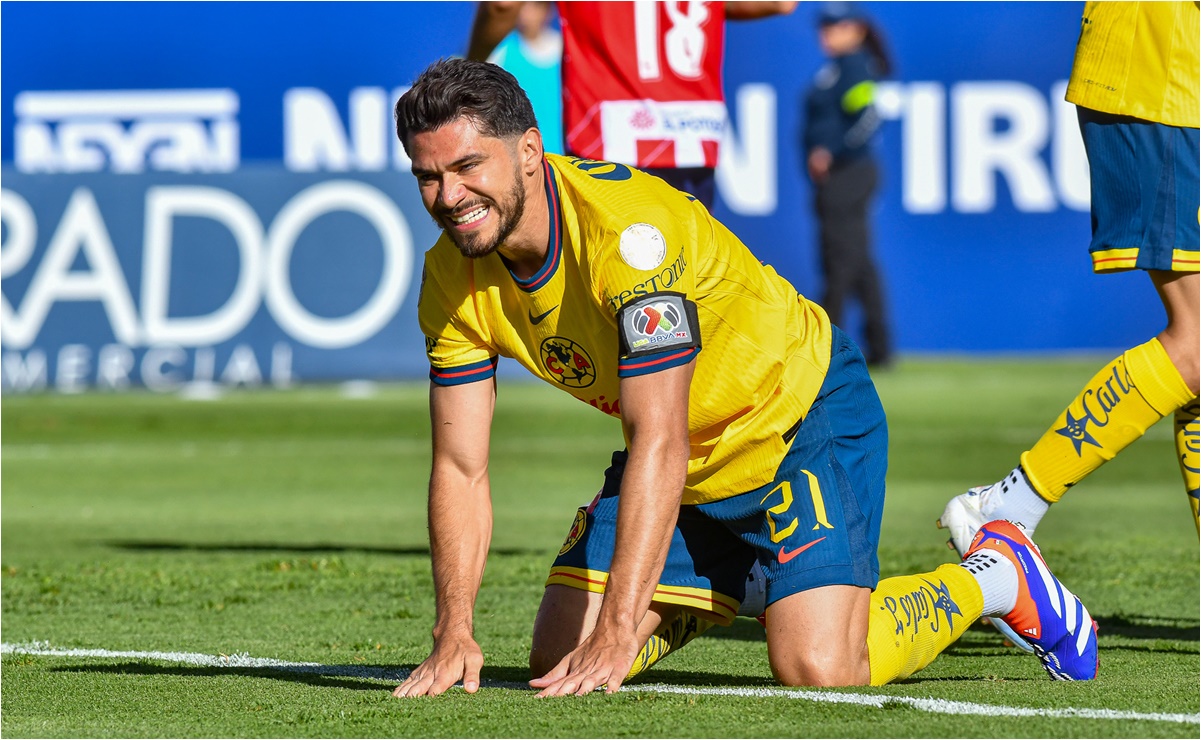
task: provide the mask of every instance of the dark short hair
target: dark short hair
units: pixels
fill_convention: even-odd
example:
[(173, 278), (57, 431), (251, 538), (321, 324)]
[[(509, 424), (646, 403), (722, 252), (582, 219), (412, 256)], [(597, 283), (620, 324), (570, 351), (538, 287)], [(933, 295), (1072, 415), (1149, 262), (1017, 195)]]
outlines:
[(472, 120), (481, 134), (499, 139), (519, 135), (538, 125), (529, 99), (514, 76), (495, 64), (458, 58), (446, 58), (433, 63), (415, 80), (412, 86), (397, 102), (395, 108), (396, 134), (407, 152), (409, 135), (435, 130), (461, 117), (466, 117)]

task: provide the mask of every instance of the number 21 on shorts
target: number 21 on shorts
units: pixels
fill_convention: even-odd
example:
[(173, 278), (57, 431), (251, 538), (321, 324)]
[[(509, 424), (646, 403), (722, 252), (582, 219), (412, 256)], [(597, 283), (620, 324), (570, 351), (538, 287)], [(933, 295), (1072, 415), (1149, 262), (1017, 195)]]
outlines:
[[(786, 514), (793, 504), (794, 498), (790, 481), (783, 481), (771, 491), (760, 501), (764, 503), (779, 490), (783, 499), (780, 504), (768, 508), (765, 515), (768, 521), (770, 538), (773, 543), (778, 543), (790, 536), (800, 524), (796, 517), (791, 517), (783, 527), (778, 526), (778, 516)], [(811, 529), (816, 530), (822, 528), (833, 529), (833, 525), (828, 520), (820, 485), (816, 477), (808, 470), (800, 471), (807, 479), (816, 522)]]

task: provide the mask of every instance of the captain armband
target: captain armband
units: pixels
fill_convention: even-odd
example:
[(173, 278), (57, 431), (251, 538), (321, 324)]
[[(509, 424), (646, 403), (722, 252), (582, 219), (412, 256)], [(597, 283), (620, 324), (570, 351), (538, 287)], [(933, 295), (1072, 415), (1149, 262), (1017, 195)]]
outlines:
[(618, 317), (621, 358), (633, 358), (675, 350), (700, 350), (701, 342), (696, 305), (683, 294), (672, 292), (659, 292), (639, 297), (624, 304), (618, 312)]

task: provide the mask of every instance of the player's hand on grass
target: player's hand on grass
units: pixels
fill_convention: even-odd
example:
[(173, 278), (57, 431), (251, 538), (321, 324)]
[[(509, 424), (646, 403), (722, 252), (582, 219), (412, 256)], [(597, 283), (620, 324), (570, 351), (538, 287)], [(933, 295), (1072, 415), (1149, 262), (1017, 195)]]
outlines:
[(606, 686), (606, 693), (613, 693), (619, 690), (621, 685), (631, 668), (640, 648), (634, 631), (603, 630), (599, 627), (576, 648), (567, 655), (546, 675), (529, 681), (532, 688), (542, 689), (537, 697), (574, 695), (583, 696), (601, 686)]
[(394, 697), (438, 696), (462, 679), (465, 692), (474, 693), (478, 690), (480, 681), (479, 675), (483, 664), (483, 653), (476, 641), (468, 635), (437, 639), (430, 656), (417, 667), (393, 692)]

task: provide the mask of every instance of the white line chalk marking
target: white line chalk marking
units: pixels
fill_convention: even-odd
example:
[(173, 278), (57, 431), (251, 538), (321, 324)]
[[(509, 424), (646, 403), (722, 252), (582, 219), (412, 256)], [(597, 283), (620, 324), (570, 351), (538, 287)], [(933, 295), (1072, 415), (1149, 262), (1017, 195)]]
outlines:
[[(1102, 709), (1074, 708), (1051, 709), (1002, 706), (939, 699), (875, 694), (828, 692), (781, 688), (721, 687), (694, 687), (660, 684), (639, 684), (623, 687), (621, 691), (706, 696), (777, 698), (881, 708), (902, 705), (925, 712), (954, 715), (1156, 721), (1201, 725), (1201, 714), (1149, 713)], [(402, 668), (390, 669), (369, 666), (335, 665), (252, 657), (244, 653), (221, 655), (181, 652), (139, 651), (116, 651), (100, 649), (59, 649), (42, 642), (20, 644), (0, 643), (0, 653), (64, 657), (151, 660), (226, 669), (262, 669), (327, 676), (366, 678), (392, 682), (402, 681), (411, 671)], [(482, 688), (530, 690), (524, 682), (481, 681)]]

